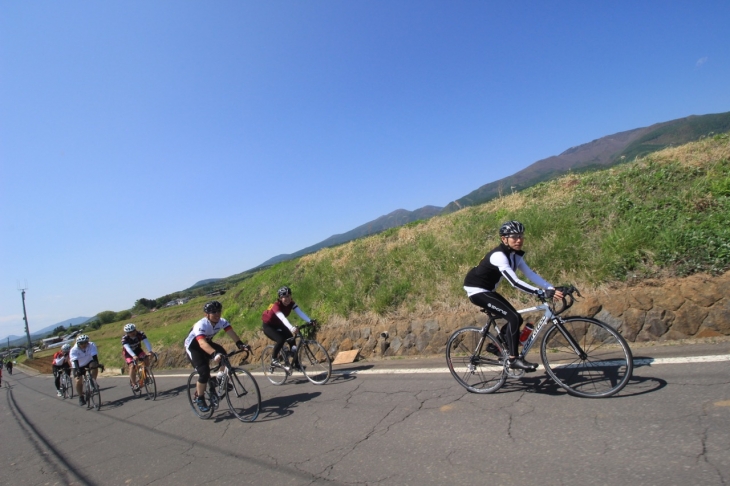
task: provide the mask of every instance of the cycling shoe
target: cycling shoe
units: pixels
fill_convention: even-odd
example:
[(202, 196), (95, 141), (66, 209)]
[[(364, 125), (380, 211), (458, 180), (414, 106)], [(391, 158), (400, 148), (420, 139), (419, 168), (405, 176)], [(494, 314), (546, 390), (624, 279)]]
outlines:
[(530, 363), (520, 358), (514, 359), (509, 359), (509, 367), (512, 369), (518, 369), (523, 370), (527, 372), (535, 371), (537, 367), (537, 364)]

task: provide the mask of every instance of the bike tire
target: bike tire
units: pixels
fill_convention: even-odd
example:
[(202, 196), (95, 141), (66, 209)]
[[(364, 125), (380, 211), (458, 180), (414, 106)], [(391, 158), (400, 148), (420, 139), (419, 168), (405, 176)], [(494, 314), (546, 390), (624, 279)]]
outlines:
[(101, 403), (100, 392), (98, 385), (95, 380), (90, 376), (88, 384), (89, 388), (87, 404), (88, 408), (92, 408), (99, 412), (101, 407)]
[(72, 382), (69, 376), (64, 372), (62, 372), (61, 383), (62, 395), (64, 399), (69, 399), (73, 398), (74, 387)]
[(204, 392), (204, 396), (209, 407), (209, 410), (205, 412), (200, 411), (195, 402), (197, 395), (197, 388), (198, 372), (194, 371), (189, 377), (187, 384), (187, 394), (191, 408), (198, 417), (202, 419), (209, 419), (212, 415), (215, 409), (211, 400), (208, 386), (206, 386), (206, 391)]
[[(274, 385), (283, 385), (288, 377), (288, 373), (284, 368), (277, 366), (272, 366), (271, 362), (274, 345), (269, 345), (263, 350), (261, 361), (264, 374), (269, 381)], [(280, 351), (279, 362), (281, 363), (285, 362), (281, 352)]]
[(232, 389), (226, 390), (226, 397), (229, 408), (234, 415), (240, 420), (244, 422), (253, 422), (259, 416), (261, 405), (261, 398), (258, 385), (254, 377), (246, 370), (242, 368), (233, 368), (230, 372), (224, 379), (223, 388), (228, 384), (232, 385)]
[[(142, 391), (141, 387), (135, 388), (135, 383), (133, 383), (130, 378), (129, 385), (131, 390), (135, 398), (141, 397), (142, 393)], [(139, 371), (138, 369), (137, 373), (138, 379), (139, 377)], [(137, 384), (136, 382), (136, 385), (139, 385), (139, 379)]]
[(622, 390), (631, 378), (633, 370), (633, 358), (631, 350), (622, 336), (609, 325), (596, 319), (584, 317), (572, 317), (561, 320), (563, 327), (575, 340), (583, 351), (583, 355), (577, 355), (558, 325), (553, 325), (546, 333), (541, 346), (541, 355), (543, 363), (549, 376), (568, 393), (574, 396), (589, 398), (603, 398), (612, 396)]
[(318, 385), (322, 385), (327, 383), (331, 376), (332, 366), (330, 357), (324, 347), (316, 341), (311, 340), (301, 341), (298, 351), (298, 360), (302, 371), (306, 378), (312, 383)]
[(143, 375), (143, 381), (146, 394), (148, 398), (154, 401), (156, 399), (157, 391), (155, 378), (152, 370), (145, 368)]
[[(471, 392), (481, 394), (487, 394), (495, 392), (505, 383), (507, 376), (504, 363), (505, 355), (503, 347), (493, 335), (487, 334), (479, 355), (475, 352), (481, 337), (481, 328), (467, 327), (455, 331), (448, 340), (446, 350), (446, 359), (450, 372), (459, 384)], [(487, 346), (490, 342), (501, 352), (502, 356), (497, 356), (486, 351)]]

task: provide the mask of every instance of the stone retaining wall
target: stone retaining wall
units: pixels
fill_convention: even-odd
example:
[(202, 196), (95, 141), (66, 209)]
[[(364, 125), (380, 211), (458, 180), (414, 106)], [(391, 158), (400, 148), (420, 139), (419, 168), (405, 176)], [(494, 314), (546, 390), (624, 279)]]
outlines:
[[(565, 315), (581, 315), (597, 318), (618, 329), (629, 342), (660, 341), (730, 335), (730, 271), (721, 276), (696, 275), (685, 278), (643, 281), (635, 285), (625, 284), (585, 293)], [(431, 313), (427, 316), (390, 317), (386, 316), (356, 316), (347, 321), (330, 322), (320, 330), (317, 338), (333, 357), (340, 351), (359, 349), (362, 357), (407, 356), (444, 354), (447, 339), (453, 331), (462, 327), (483, 325), (486, 317), (474, 306), (469, 305), (451, 312)], [(260, 333), (250, 342), (254, 349), (254, 357), (259, 358), (263, 347), (271, 343)]]

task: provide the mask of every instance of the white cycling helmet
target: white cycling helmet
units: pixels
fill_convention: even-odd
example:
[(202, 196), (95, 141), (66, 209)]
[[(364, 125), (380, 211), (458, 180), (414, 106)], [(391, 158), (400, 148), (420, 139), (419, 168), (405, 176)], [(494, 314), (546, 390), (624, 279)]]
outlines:
[(84, 343), (88, 343), (90, 340), (88, 335), (82, 334), (77, 337), (76, 342), (77, 344)]
[(70, 344), (67, 343), (63, 345), (62, 344), (61, 351), (65, 353), (69, 351), (71, 348)]
[(123, 329), (125, 333), (129, 333), (135, 331), (136, 329), (136, 327), (134, 323), (129, 323), (125, 325)]

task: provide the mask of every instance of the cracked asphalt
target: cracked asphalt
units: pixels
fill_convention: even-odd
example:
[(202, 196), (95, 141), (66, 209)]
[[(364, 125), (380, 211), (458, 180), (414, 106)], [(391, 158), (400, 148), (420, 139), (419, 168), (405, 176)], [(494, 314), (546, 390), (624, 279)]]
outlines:
[[(12, 376), (4, 376), (0, 397), (0, 475), (14, 484), (167, 485), (178, 484), (366, 485), (493, 484), (689, 484), (722, 485), (730, 483), (730, 361), (638, 366), (629, 385), (615, 398), (592, 400), (568, 396), (548, 379), (542, 368), (521, 380), (510, 380), (494, 395), (476, 395), (464, 391), (448, 373), (408, 373), (412, 370), (444, 366), (442, 358), (358, 363), (341, 367), (326, 386), (314, 386), (298, 375), (282, 386), (274, 387), (258, 374), (263, 410), (255, 423), (241, 423), (223, 407), (207, 422), (194, 416), (185, 397), (185, 376), (158, 377), (158, 400), (133, 398), (124, 378), (100, 378), (103, 407), (100, 413), (56, 397), (51, 377), (28, 374), (18, 369)], [(700, 346), (644, 347), (634, 350), (635, 357), (720, 355), (730, 353), (730, 343)], [(399, 373), (363, 374), (363, 370), (395, 370)]]

